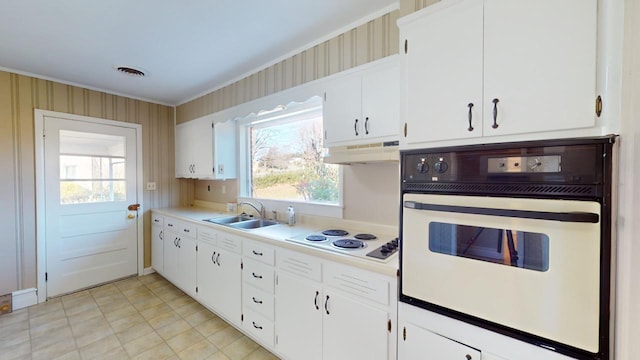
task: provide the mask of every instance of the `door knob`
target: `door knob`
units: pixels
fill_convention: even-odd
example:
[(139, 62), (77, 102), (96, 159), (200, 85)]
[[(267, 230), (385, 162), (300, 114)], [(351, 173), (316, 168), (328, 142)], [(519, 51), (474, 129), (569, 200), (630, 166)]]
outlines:
[(136, 216), (132, 213), (129, 213), (127, 217), (129, 218), (127, 219), (134, 219), (135, 217)]

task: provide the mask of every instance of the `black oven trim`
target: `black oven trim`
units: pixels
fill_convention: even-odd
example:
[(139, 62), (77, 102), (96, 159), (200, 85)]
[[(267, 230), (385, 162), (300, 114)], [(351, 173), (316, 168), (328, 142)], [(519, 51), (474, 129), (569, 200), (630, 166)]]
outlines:
[[(449, 151), (472, 150), (486, 150), (516, 148), (520, 147), (561, 146), (592, 144), (602, 144), (603, 160), (601, 169), (603, 176), (602, 182), (588, 187), (592, 188), (592, 192), (579, 195), (574, 194), (567, 197), (562, 194), (551, 195), (537, 192), (520, 192), (494, 194), (491, 196), (525, 198), (549, 198), (578, 199), (596, 201), (601, 204), (600, 232), (601, 238), (600, 265), (602, 270), (600, 274), (600, 306), (599, 349), (597, 353), (591, 352), (516, 329), (408, 296), (402, 293), (403, 253), (403, 230), (401, 225), (399, 231), (399, 260), (398, 297), (399, 301), (431, 311), (537, 346), (578, 359), (608, 360), (612, 359), (613, 339), (612, 310), (612, 277), (615, 273), (612, 267), (612, 194), (614, 145), (617, 138), (616, 134), (601, 137), (545, 140), (495, 144), (486, 144), (430, 149), (401, 151), (401, 174), (403, 174), (403, 154), (417, 153), (427, 151), (440, 153)], [(423, 186), (418, 190), (410, 187), (413, 185), (402, 182), (400, 192), (399, 224), (402, 224), (404, 206), (403, 202), (404, 194), (413, 193), (483, 195), (488, 195), (477, 189), (467, 192), (461, 191), (431, 191)], [(566, 186), (553, 184), (545, 186)]]

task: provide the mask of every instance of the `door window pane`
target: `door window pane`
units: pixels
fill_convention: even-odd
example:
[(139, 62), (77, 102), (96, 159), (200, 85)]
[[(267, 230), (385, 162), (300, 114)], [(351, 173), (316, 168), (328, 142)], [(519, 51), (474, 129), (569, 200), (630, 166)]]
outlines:
[(429, 227), (429, 249), (433, 252), (511, 266), (540, 271), (547, 271), (549, 267), (549, 238), (545, 234), (507, 229), (500, 229), (435, 222), (430, 222)]
[(125, 136), (118, 136), (60, 130), (60, 204), (93, 203), (97, 202), (126, 201), (125, 170)]

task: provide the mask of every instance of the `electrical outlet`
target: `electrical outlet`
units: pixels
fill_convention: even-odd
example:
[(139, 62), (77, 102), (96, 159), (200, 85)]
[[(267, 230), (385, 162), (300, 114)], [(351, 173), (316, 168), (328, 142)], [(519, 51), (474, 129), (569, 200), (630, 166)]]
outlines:
[(224, 166), (223, 164), (219, 164), (218, 167), (218, 174), (222, 175), (223, 173), (224, 175)]
[(154, 182), (148, 182), (146, 185), (146, 189), (150, 191), (155, 191), (156, 189), (156, 183)]

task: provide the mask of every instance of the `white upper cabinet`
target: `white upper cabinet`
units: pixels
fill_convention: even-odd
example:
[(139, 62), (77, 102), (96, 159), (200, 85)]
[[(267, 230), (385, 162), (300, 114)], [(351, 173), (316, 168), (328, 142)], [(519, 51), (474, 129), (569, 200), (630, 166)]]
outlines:
[(596, 77), (597, 0), (446, 0), (399, 20), (400, 27), (403, 131), (400, 144), (407, 147), (441, 141), (586, 128), (595, 126)]
[(227, 179), (236, 177), (235, 155), (236, 151), (236, 126), (234, 121), (218, 122), (214, 124), (210, 116), (206, 116), (201, 118), (184, 123), (176, 125), (175, 131), (176, 177), (206, 179)]
[(383, 63), (342, 76), (337, 77), (329, 81), (326, 87), (323, 109), (323, 113), (325, 136), (325, 147), (369, 143), (373, 141), (388, 141), (398, 140), (399, 132), (399, 69), (396, 58), (383, 59)]

